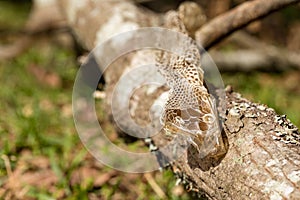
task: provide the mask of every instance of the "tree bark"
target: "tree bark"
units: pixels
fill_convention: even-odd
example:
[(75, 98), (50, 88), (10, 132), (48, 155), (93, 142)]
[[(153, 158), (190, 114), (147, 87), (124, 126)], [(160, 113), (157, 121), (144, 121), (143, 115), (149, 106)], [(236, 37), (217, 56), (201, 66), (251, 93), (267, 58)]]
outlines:
[(218, 166), (211, 168), (206, 171), (199, 169), (197, 163), (190, 162), (186, 163), (189, 159), (189, 155), (185, 155), (172, 166), (175, 173), (184, 181), (189, 182), (191, 189), (199, 192), (204, 191), (205, 195), (212, 199), (299, 199), (300, 195), (299, 178), (300, 152), (299, 143), (300, 137), (296, 127), (289, 123), (285, 116), (279, 116), (270, 108), (250, 102), (242, 97), (237, 93), (233, 93), (229, 91), (227, 94), (227, 112), (225, 124), (225, 131), (228, 138), (229, 145), (229, 149), (225, 157)]
[(204, 48), (208, 49), (235, 31), (247, 25), (252, 22), (286, 6), (299, 2), (299, 0), (267, 0), (263, 1), (257, 0), (246, 2), (227, 12), (223, 14), (216, 17), (206, 24), (199, 29), (196, 33), (196, 39)]
[[(194, 156), (189, 150), (182, 157), (173, 163), (171, 167), (175, 174), (188, 189), (204, 195), (210, 199), (300, 199), (300, 136), (297, 128), (287, 120), (285, 116), (277, 115), (274, 110), (263, 105), (253, 103), (227, 88), (226, 99), (226, 113), (224, 127), (226, 135), (223, 135), (225, 143), (229, 146), (227, 154), (216, 162), (210, 163)], [(149, 26), (160, 26), (163, 20), (162, 16), (140, 8), (128, 1), (119, 2), (111, 1), (98, 1), (86, 0), (77, 5), (77, 0), (62, 0), (61, 5), (66, 15), (70, 25), (84, 46), (90, 50), (109, 37), (125, 30), (119, 27), (126, 23), (135, 28)], [(255, 19), (296, 1), (287, 0), (257, 1), (248, 2), (208, 23), (201, 28), (198, 34), (198, 39), (208, 48), (221, 38)], [(140, 54), (134, 54), (127, 60), (121, 62), (122, 68), (107, 71), (104, 75), (106, 80), (106, 92), (109, 99), (115, 85), (123, 72), (132, 67), (132, 62), (139, 60), (143, 63), (143, 59), (154, 52), (149, 51), (146, 55)], [(147, 109), (159, 96), (145, 93), (137, 93), (135, 114), (139, 117), (141, 123), (147, 123), (148, 115)], [(208, 33), (214, 30), (218, 32), (218, 24), (228, 20), (229, 26), (217, 36), (208, 37)], [(232, 14), (237, 10), (246, 12), (242, 22), (236, 23), (236, 14)], [(152, 140), (159, 146), (163, 145), (167, 140), (160, 134)], [(264, 1), (266, 6), (263, 8), (259, 7)], [(128, 12), (133, 13), (132, 18), (127, 16)], [(119, 19), (112, 22), (111, 19)], [(104, 27), (115, 27), (110, 29)]]

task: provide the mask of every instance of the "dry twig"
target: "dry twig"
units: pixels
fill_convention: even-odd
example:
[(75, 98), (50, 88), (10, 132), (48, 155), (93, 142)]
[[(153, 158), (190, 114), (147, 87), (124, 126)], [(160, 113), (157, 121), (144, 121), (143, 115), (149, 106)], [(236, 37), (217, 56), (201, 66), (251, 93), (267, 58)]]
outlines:
[(269, 14), (275, 11), (283, 8), (289, 5), (294, 4), (300, 2), (300, 0), (256, 0), (252, 1), (248, 1), (225, 13), (216, 17), (209, 22), (203, 25), (196, 33), (196, 39), (204, 48), (208, 49), (235, 31), (247, 25), (252, 22)]
[(166, 199), (166, 196), (164, 192), (155, 181), (152, 176), (151, 173), (145, 173), (144, 176), (147, 181), (152, 188), (161, 200), (162, 199)]

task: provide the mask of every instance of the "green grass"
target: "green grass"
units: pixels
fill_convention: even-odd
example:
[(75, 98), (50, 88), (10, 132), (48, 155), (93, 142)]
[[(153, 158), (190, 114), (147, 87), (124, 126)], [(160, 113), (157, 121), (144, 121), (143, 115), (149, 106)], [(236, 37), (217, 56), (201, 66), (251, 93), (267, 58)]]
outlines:
[[(62, 113), (63, 108), (71, 108), (72, 83), (76, 72), (76, 67), (74, 63), (74, 56), (68, 51), (57, 48), (53, 51), (56, 53), (55, 58), (49, 60), (48, 55), (44, 54), (36, 47), (25, 54), (12, 61), (1, 63), (0, 68), (0, 74), (1, 86), (0, 95), (1, 103), (0, 110), (1, 144), (0, 155), (15, 156), (18, 160), (21, 152), (25, 151), (31, 151), (35, 156), (44, 155), (50, 158), (51, 162), (51, 166), (60, 179), (61, 186), (65, 189), (67, 180), (66, 174), (69, 166), (70, 156), (80, 150), (74, 150), (74, 147), (80, 143), (74, 127), (71, 113)], [(62, 86), (52, 87), (38, 80), (28, 69), (31, 64), (46, 71), (53, 73), (62, 80)], [(4, 162), (0, 159), (1, 174), (5, 174)]]
[[(37, 81), (33, 74), (29, 72), (28, 65), (34, 65), (48, 71), (54, 71), (55, 69), (54, 65), (43, 57), (37, 49), (34, 49), (14, 61), (3, 63), (0, 67), (0, 73), (1, 85), (0, 96), (2, 104), (0, 111), (1, 112), (0, 121), (3, 133), (15, 138), (16, 143), (6, 150), (18, 152), (21, 148), (28, 148), (35, 152), (43, 153), (45, 148), (55, 146), (58, 150), (63, 151), (68, 148), (68, 143), (62, 142), (61, 137), (70, 137), (73, 121), (65, 117), (61, 113), (61, 106), (71, 106), (71, 87), (52, 88), (41, 82)], [(53, 63), (57, 66), (61, 66), (61, 69), (55, 72), (56, 75), (62, 78), (63, 85), (70, 85), (75, 73), (75, 67), (72, 63), (72, 57), (66, 55), (58, 55), (58, 59)], [(73, 75), (70, 73), (69, 77), (65, 75), (65, 70), (73, 71)], [(68, 128), (59, 126), (63, 122)], [(47, 104), (50, 108), (47, 108), (42, 104)], [(39, 59), (35, 59), (36, 56), (40, 56)], [(42, 129), (44, 134), (39, 133)], [(29, 60), (32, 55), (33, 59)]]

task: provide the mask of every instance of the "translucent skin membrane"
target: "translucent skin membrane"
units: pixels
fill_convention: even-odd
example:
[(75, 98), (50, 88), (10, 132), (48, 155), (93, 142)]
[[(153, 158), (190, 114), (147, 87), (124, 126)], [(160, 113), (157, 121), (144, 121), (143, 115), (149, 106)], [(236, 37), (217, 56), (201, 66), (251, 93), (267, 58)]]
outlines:
[[(186, 41), (180, 43), (180, 50), (177, 55), (164, 51), (157, 54), (157, 66), (159, 71), (165, 78), (170, 89), (168, 99), (164, 107), (163, 113), (161, 117), (161, 121), (167, 134), (175, 136), (178, 134), (186, 136), (188, 141), (197, 149), (200, 157), (204, 157), (216, 151), (223, 144), (221, 140), (221, 133), (215, 98), (209, 94), (207, 89), (204, 85), (204, 72), (201, 68), (199, 48), (192, 38), (191, 40), (187, 35)], [(184, 33), (184, 27), (180, 26), (183, 30), (179, 31)], [(172, 19), (177, 19), (174, 15)], [(180, 23), (179, 19), (176, 24)]]

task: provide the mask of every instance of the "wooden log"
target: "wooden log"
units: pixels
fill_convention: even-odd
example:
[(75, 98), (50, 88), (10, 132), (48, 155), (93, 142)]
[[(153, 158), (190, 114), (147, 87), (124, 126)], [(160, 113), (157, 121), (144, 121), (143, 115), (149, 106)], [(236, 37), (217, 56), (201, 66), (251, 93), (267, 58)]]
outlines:
[[(179, 179), (186, 185), (187, 189), (197, 192), (199, 195), (203, 194), (210, 199), (300, 199), (300, 135), (298, 129), (283, 116), (277, 115), (274, 110), (266, 106), (253, 103), (243, 98), (237, 93), (232, 92), (230, 88), (227, 88), (226, 99), (226, 115), (224, 125), (225, 134), (223, 139), (229, 148), (227, 154), (215, 162), (208, 162), (194, 156), (191, 151), (186, 151), (184, 155), (170, 166)], [(163, 20), (162, 16), (140, 8), (128, 1), (100, 1), (84, 0), (79, 2), (75, 0), (64, 0), (60, 3), (66, 15), (70, 25), (84, 46), (90, 50), (105, 39), (121, 32), (147, 26), (160, 26)], [(109, 99), (112, 94), (112, 90), (123, 72), (133, 67), (133, 61), (142, 63), (154, 53), (150, 51), (146, 53), (137, 53), (132, 55), (126, 60), (120, 61), (122, 68), (107, 71), (104, 75), (107, 83), (106, 90)], [(147, 123), (149, 107), (159, 96), (141, 92), (136, 94), (139, 98), (134, 99), (136, 106), (135, 112), (141, 123)], [(167, 141), (164, 136), (159, 135), (153, 139), (158, 146), (162, 145)], [(281, 1), (280, 6), (268, 6), (273, 10), (289, 4), (293, 1)], [(201, 39), (204, 44), (215, 44), (211, 40), (207, 43)], [(266, 16), (267, 10), (258, 12)], [(269, 5), (280, 1), (269, 1)], [(229, 20), (234, 21), (235, 17)], [(253, 1), (257, 5), (258, 1)], [(124, 117), (124, 121), (129, 120)]]

